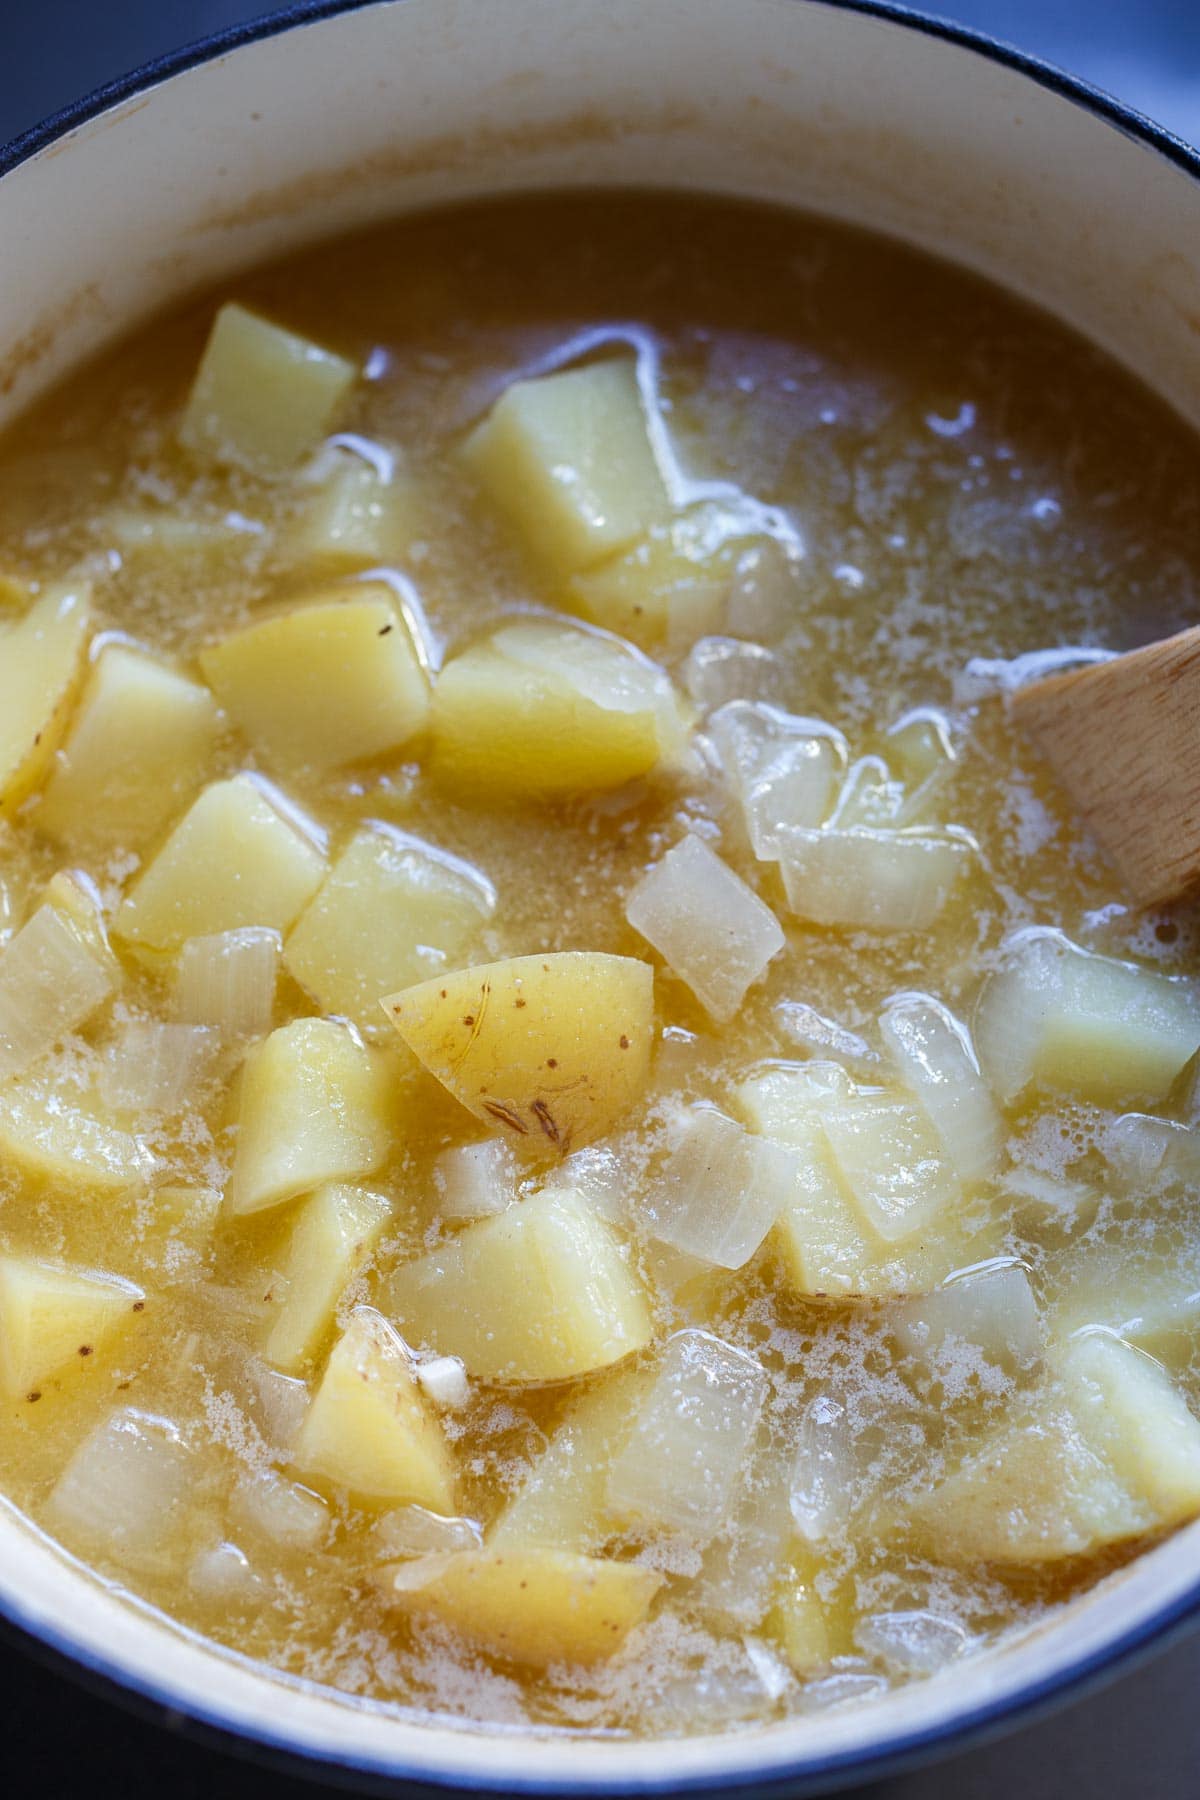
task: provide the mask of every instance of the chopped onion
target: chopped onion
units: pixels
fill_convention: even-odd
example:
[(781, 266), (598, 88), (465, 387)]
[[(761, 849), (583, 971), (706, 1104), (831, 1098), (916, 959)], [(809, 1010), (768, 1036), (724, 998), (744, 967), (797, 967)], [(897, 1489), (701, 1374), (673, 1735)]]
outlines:
[(955, 1619), (923, 1610), (871, 1614), (860, 1621), (856, 1631), (856, 1641), (865, 1654), (884, 1664), (890, 1673), (898, 1675), (932, 1675), (962, 1654), (968, 1647), (969, 1637), (965, 1628)]
[(178, 967), (177, 1010), (181, 1021), (215, 1028), (228, 1038), (256, 1036), (268, 1031), (273, 1018), (281, 939), (274, 929), (247, 927), (189, 940), (181, 949)]
[(1003, 1123), (979, 1068), (967, 1031), (942, 1004), (924, 994), (904, 994), (890, 1001), (879, 1019), (884, 1046), (899, 1077), (926, 1114), (961, 1179), (970, 1181), (985, 1180), (995, 1173), (1003, 1145)]
[(0, 951), (0, 1080), (23, 1070), (81, 1024), (110, 996), (116, 984), (116, 965), (106, 951), (97, 920), (94, 935), (50, 901), (41, 903), (29, 919)]
[(442, 1516), (415, 1504), (400, 1507), (382, 1516), (376, 1523), (372, 1534), (382, 1558), (406, 1559), (476, 1550), (482, 1546), (482, 1533), (477, 1523), (469, 1518)]
[(880, 1093), (864, 1092), (841, 1104), (820, 1109), (820, 1118), (839, 1172), (872, 1231), (887, 1243), (899, 1242), (925, 1229), (933, 1219), (959, 1197), (958, 1185), (924, 1116), (912, 1105)]
[(969, 847), (962, 839), (919, 832), (857, 828), (789, 829), (781, 846), (780, 863), (789, 905), (797, 916), (817, 924), (891, 931), (920, 931), (931, 927), (969, 861)]
[(248, 1606), (261, 1599), (264, 1589), (264, 1582), (243, 1552), (233, 1543), (223, 1542), (197, 1554), (190, 1565), (187, 1578), (190, 1591), (200, 1601), (222, 1607)]
[(249, 1412), (273, 1451), (280, 1454), (290, 1451), (298, 1434), (310, 1401), (309, 1385), (301, 1379), (281, 1373), (260, 1357), (254, 1356), (247, 1359), (245, 1367), (245, 1381), (249, 1391)]
[(793, 1157), (781, 1145), (751, 1134), (711, 1107), (692, 1108), (675, 1122), (671, 1151), (646, 1203), (652, 1235), (690, 1256), (726, 1269), (742, 1268), (758, 1248), (795, 1190), (797, 1176)]
[(193, 1480), (191, 1455), (178, 1429), (171, 1421), (130, 1408), (111, 1413), (84, 1438), (51, 1490), (43, 1517), (54, 1531), (84, 1538), (101, 1553), (120, 1564), (141, 1568), (161, 1561), (179, 1540), (179, 1524)]
[(845, 762), (845, 743), (839, 732), (818, 721), (795, 717), (766, 704), (735, 700), (715, 713), (709, 726), (731, 789), (740, 807), (747, 836), (759, 860), (773, 860), (779, 853), (785, 828), (820, 826), (829, 811), (838, 772)]
[(708, 712), (736, 699), (770, 701), (778, 697), (783, 685), (782, 665), (774, 654), (762, 645), (727, 637), (712, 636), (698, 639), (683, 665), (682, 680), (688, 695), (699, 708)]
[(809, 1544), (819, 1544), (839, 1535), (854, 1507), (856, 1469), (852, 1431), (845, 1407), (829, 1395), (820, 1395), (808, 1404), (799, 1428), (790, 1485), (790, 1512), (799, 1535)]
[(1200, 1134), (1187, 1125), (1150, 1115), (1129, 1112), (1113, 1120), (1100, 1132), (1099, 1147), (1108, 1163), (1131, 1183), (1149, 1183), (1157, 1179), (1195, 1179), (1200, 1173)]
[(438, 1155), (433, 1165), (433, 1181), (437, 1196), (437, 1209), (443, 1219), (453, 1220), (481, 1218), (502, 1212), (516, 1197), (517, 1175), (516, 1163), (511, 1148), (498, 1138), (449, 1148)]
[(571, 1153), (559, 1166), (552, 1179), (545, 1184), (546, 1188), (578, 1194), (592, 1210), (613, 1223), (623, 1223), (628, 1215), (629, 1181), (619, 1159), (612, 1150), (599, 1146), (590, 1146)]
[(698, 1545), (711, 1539), (727, 1519), (746, 1466), (767, 1394), (767, 1378), (752, 1357), (703, 1331), (685, 1330), (666, 1341), (652, 1386), (636, 1412), (629, 1435), (609, 1469), (607, 1502), (615, 1513), (641, 1528), (681, 1533)]
[(1025, 1268), (1017, 1262), (999, 1262), (957, 1275), (935, 1292), (905, 1302), (895, 1312), (893, 1329), (905, 1351), (935, 1365), (944, 1362), (960, 1344), (977, 1348), (988, 1360), (1008, 1369), (1030, 1367), (1040, 1359), (1043, 1347), (1043, 1333), (1037, 1305)]
[(956, 761), (949, 722), (943, 714), (933, 708), (919, 707), (905, 714), (890, 727), (886, 735), (887, 755), (907, 787), (915, 789), (937, 772)]
[(789, 1470), (787, 1462), (771, 1445), (763, 1445), (753, 1459), (747, 1479), (726, 1523), (705, 1551), (701, 1571), (689, 1593), (698, 1610), (729, 1621), (744, 1629), (757, 1628), (768, 1610), (791, 1547), (794, 1531), (789, 1501)]
[(329, 1515), (325, 1504), (314, 1492), (273, 1473), (248, 1472), (235, 1483), (230, 1502), (231, 1516), (243, 1527), (254, 1531), (286, 1550), (311, 1550), (319, 1546), (329, 1532)]
[(887, 764), (879, 756), (866, 756), (855, 761), (847, 771), (829, 822), (832, 827), (843, 829), (858, 827), (885, 829), (895, 825), (904, 802), (904, 786), (893, 778)]
[(625, 906), (628, 922), (654, 946), (715, 1019), (724, 1023), (734, 1016), (747, 991), (786, 944), (776, 917), (752, 891), (700, 838), (690, 835), (682, 839), (638, 883)]
[(784, 636), (795, 623), (802, 609), (803, 556), (792, 546), (772, 537), (765, 537), (740, 554), (735, 565), (726, 600), (726, 630), (734, 637), (776, 641)]
[(466, 1405), (471, 1395), (465, 1366), (459, 1358), (452, 1356), (438, 1356), (416, 1363), (415, 1372), (419, 1384), (435, 1405), (448, 1410), (457, 1410)]
[(849, 1069), (861, 1073), (877, 1073), (880, 1059), (863, 1038), (823, 1015), (808, 1003), (792, 1000), (782, 1000), (774, 1008), (775, 1016), (790, 1042), (814, 1058), (832, 1058)]
[(98, 1086), (104, 1103), (117, 1110), (154, 1112), (170, 1115), (178, 1113), (211, 1070), (219, 1047), (217, 1033), (207, 1027), (142, 1020), (125, 1020), (101, 1058)]

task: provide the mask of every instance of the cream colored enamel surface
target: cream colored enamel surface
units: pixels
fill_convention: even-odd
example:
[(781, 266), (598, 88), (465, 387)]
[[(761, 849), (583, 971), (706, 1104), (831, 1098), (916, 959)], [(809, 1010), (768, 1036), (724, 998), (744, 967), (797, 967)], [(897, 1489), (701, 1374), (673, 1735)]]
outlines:
[[(387, 0), (257, 43), (197, 68), (85, 125), (0, 182), (5, 278), (0, 290), (0, 422), (81, 355), (182, 291), (303, 240), (396, 210), (489, 191), (573, 183), (683, 185), (772, 198), (866, 222), (946, 253), (1032, 296), (1114, 351), (1191, 417), (1199, 420), (1200, 186), (1166, 159), (1059, 96), (972, 52), (887, 22), (795, 0)], [(22, 1625), (187, 1711), (312, 1755), (466, 1783), (615, 1788), (766, 1776), (931, 1733), (1091, 1661), (1183, 1599), (1200, 1578), (1200, 1525), (1154, 1551), (1026, 1638), (870, 1705), (769, 1729), (685, 1742), (577, 1742), (419, 1723), (297, 1686), (211, 1650), (94, 1582), (18, 1519), (0, 1510), (0, 1606)]]

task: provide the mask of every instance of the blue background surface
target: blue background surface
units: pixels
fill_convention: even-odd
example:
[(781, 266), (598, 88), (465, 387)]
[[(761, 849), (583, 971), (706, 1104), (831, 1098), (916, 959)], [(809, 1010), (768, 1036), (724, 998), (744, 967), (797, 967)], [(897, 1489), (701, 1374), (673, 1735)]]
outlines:
[[(1119, 1681), (1020, 1733), (928, 1769), (859, 1790), (862, 1800), (1076, 1800), (1187, 1800), (1200, 1793), (1200, 1636), (1195, 1634)], [(313, 1787), (234, 1762), (159, 1725), (143, 1723), (37, 1666), (16, 1651), (0, 1647), (0, 1794), (74, 1799), (86, 1792), (140, 1791), (160, 1800), (301, 1800)], [(925, 9), (988, 32), (1089, 80), (1200, 145), (1200, 0), (961, 0)], [(0, 144), (82, 94), (155, 56), (260, 14), (264, 8), (227, 0), (44, 0), (32, 5), (0, 0)]]

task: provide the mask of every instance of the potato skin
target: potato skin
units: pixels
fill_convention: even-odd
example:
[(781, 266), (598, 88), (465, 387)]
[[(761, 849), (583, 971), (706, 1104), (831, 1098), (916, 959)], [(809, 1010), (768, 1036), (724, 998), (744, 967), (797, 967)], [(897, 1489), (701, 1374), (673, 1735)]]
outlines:
[(653, 971), (638, 959), (591, 952), (564, 952), (505, 959), (438, 977), (384, 998), (383, 1009), (409, 1048), (458, 1100), (522, 1151), (541, 1157), (561, 1155), (610, 1131), (640, 1096), (648, 1076), (653, 1030)]

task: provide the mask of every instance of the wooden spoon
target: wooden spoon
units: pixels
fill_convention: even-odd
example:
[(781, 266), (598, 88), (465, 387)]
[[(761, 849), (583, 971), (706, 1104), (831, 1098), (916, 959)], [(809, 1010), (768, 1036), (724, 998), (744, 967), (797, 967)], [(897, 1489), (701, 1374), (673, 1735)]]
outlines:
[(1131, 896), (1145, 906), (1176, 898), (1200, 879), (1200, 626), (1130, 653), (1032, 683), (1013, 696), (1014, 716), (1055, 770), (1103, 852), (1115, 866)]

